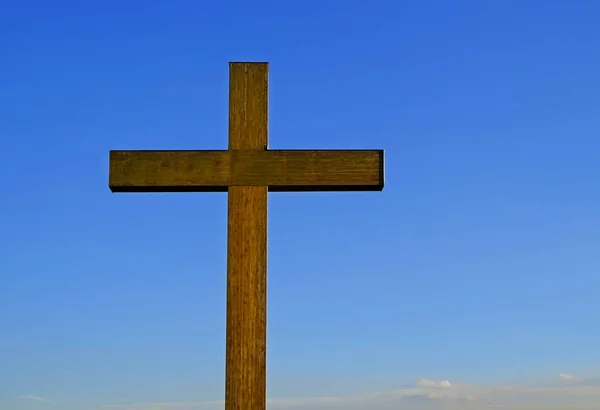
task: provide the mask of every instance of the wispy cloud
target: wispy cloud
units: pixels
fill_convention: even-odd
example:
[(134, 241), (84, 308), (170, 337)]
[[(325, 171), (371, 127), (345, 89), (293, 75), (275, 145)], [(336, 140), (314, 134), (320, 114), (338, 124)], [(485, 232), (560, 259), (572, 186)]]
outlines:
[(565, 381), (573, 382), (577, 382), (581, 380), (580, 378), (572, 375), (568, 374), (561, 373), (560, 376), (561, 379)]
[(100, 406), (103, 408), (108, 408), (126, 410), (155, 410), (178, 409), (186, 409), (209, 408), (222, 406), (225, 403), (222, 401), (207, 401), (203, 402), (160, 402), (138, 403), (114, 404), (107, 404)]
[[(600, 385), (585, 385), (585, 380), (574, 378), (582, 383), (565, 385), (557, 387), (491, 386), (479, 386), (452, 382), (448, 380), (433, 380), (422, 378), (412, 385), (395, 390), (347, 397), (324, 397), (272, 399), (268, 400), (269, 410), (286, 410), (290, 409), (315, 410), (392, 410), (542, 410), (596, 410), (600, 408)], [(119, 404), (106, 405), (102, 407), (122, 410), (192, 410), (196, 409), (207, 410), (223, 409), (223, 401), (213, 401), (211, 402), (178, 402)]]
[(22, 399), (35, 401), (42, 402), (51, 402), (51, 400), (39, 396), (31, 395), (24, 395), (20, 397)]
[(447, 380), (444, 380), (438, 381), (421, 378), (416, 384), (418, 385), (416, 386), (427, 387), (448, 388), (452, 388), (452, 384)]

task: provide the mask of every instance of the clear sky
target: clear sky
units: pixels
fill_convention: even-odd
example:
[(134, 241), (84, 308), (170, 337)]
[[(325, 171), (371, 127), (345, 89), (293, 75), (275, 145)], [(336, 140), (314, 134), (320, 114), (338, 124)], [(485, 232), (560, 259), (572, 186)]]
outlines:
[(270, 148), (380, 148), (386, 150), (386, 186), (383, 192), (269, 194), (268, 392), (272, 409), (405, 409), (492, 408), (504, 404), (511, 410), (533, 409), (598, 408), (600, 401), (600, 225), (598, 177), (600, 170), (600, 2), (589, 0), (252, 1), (181, 0), (87, 2), (6, 0), (0, 3), (0, 171), (5, 179), (0, 196), (0, 408), (10, 410), (93, 410), (109, 405), (120, 410), (219, 409), (224, 395), (226, 253), (226, 194), (111, 194), (108, 188), (109, 149), (223, 149), (227, 148), (228, 61), (270, 61)]

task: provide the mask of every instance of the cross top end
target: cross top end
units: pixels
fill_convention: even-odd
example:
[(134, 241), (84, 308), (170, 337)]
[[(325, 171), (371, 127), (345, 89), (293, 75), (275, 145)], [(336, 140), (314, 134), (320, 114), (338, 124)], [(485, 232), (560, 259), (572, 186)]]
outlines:
[(265, 62), (230, 62), (229, 115), (229, 150), (133, 151), (110, 151), (109, 186), (112, 192), (226, 192), (231, 186), (265, 186), (272, 192), (307, 191), (382, 191), (384, 184), (384, 150), (268, 150), (268, 74), (269, 64)]

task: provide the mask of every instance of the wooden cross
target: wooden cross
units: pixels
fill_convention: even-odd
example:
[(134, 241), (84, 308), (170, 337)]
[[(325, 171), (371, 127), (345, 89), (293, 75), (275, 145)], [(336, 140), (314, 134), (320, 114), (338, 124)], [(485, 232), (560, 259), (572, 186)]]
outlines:
[(229, 150), (211, 151), (110, 151), (109, 187), (114, 192), (228, 192), (227, 308), (226, 321), (226, 367), (225, 410), (264, 410), (266, 406), (267, 211), (267, 193), (287, 191), (382, 191), (384, 183), (383, 150), (268, 150), (268, 63), (230, 63), (229, 114)]

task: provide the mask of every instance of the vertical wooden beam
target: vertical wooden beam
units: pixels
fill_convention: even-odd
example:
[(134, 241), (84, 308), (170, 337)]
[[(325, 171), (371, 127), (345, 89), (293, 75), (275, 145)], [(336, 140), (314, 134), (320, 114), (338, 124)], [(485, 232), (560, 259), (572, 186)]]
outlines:
[[(227, 282), (226, 359), (225, 410), (266, 410), (266, 346), (267, 248), (267, 204), (268, 186), (236, 186), (228, 188), (228, 235)], [(230, 63), (229, 128), (229, 150), (245, 149), (262, 150), (268, 147), (268, 63)]]

